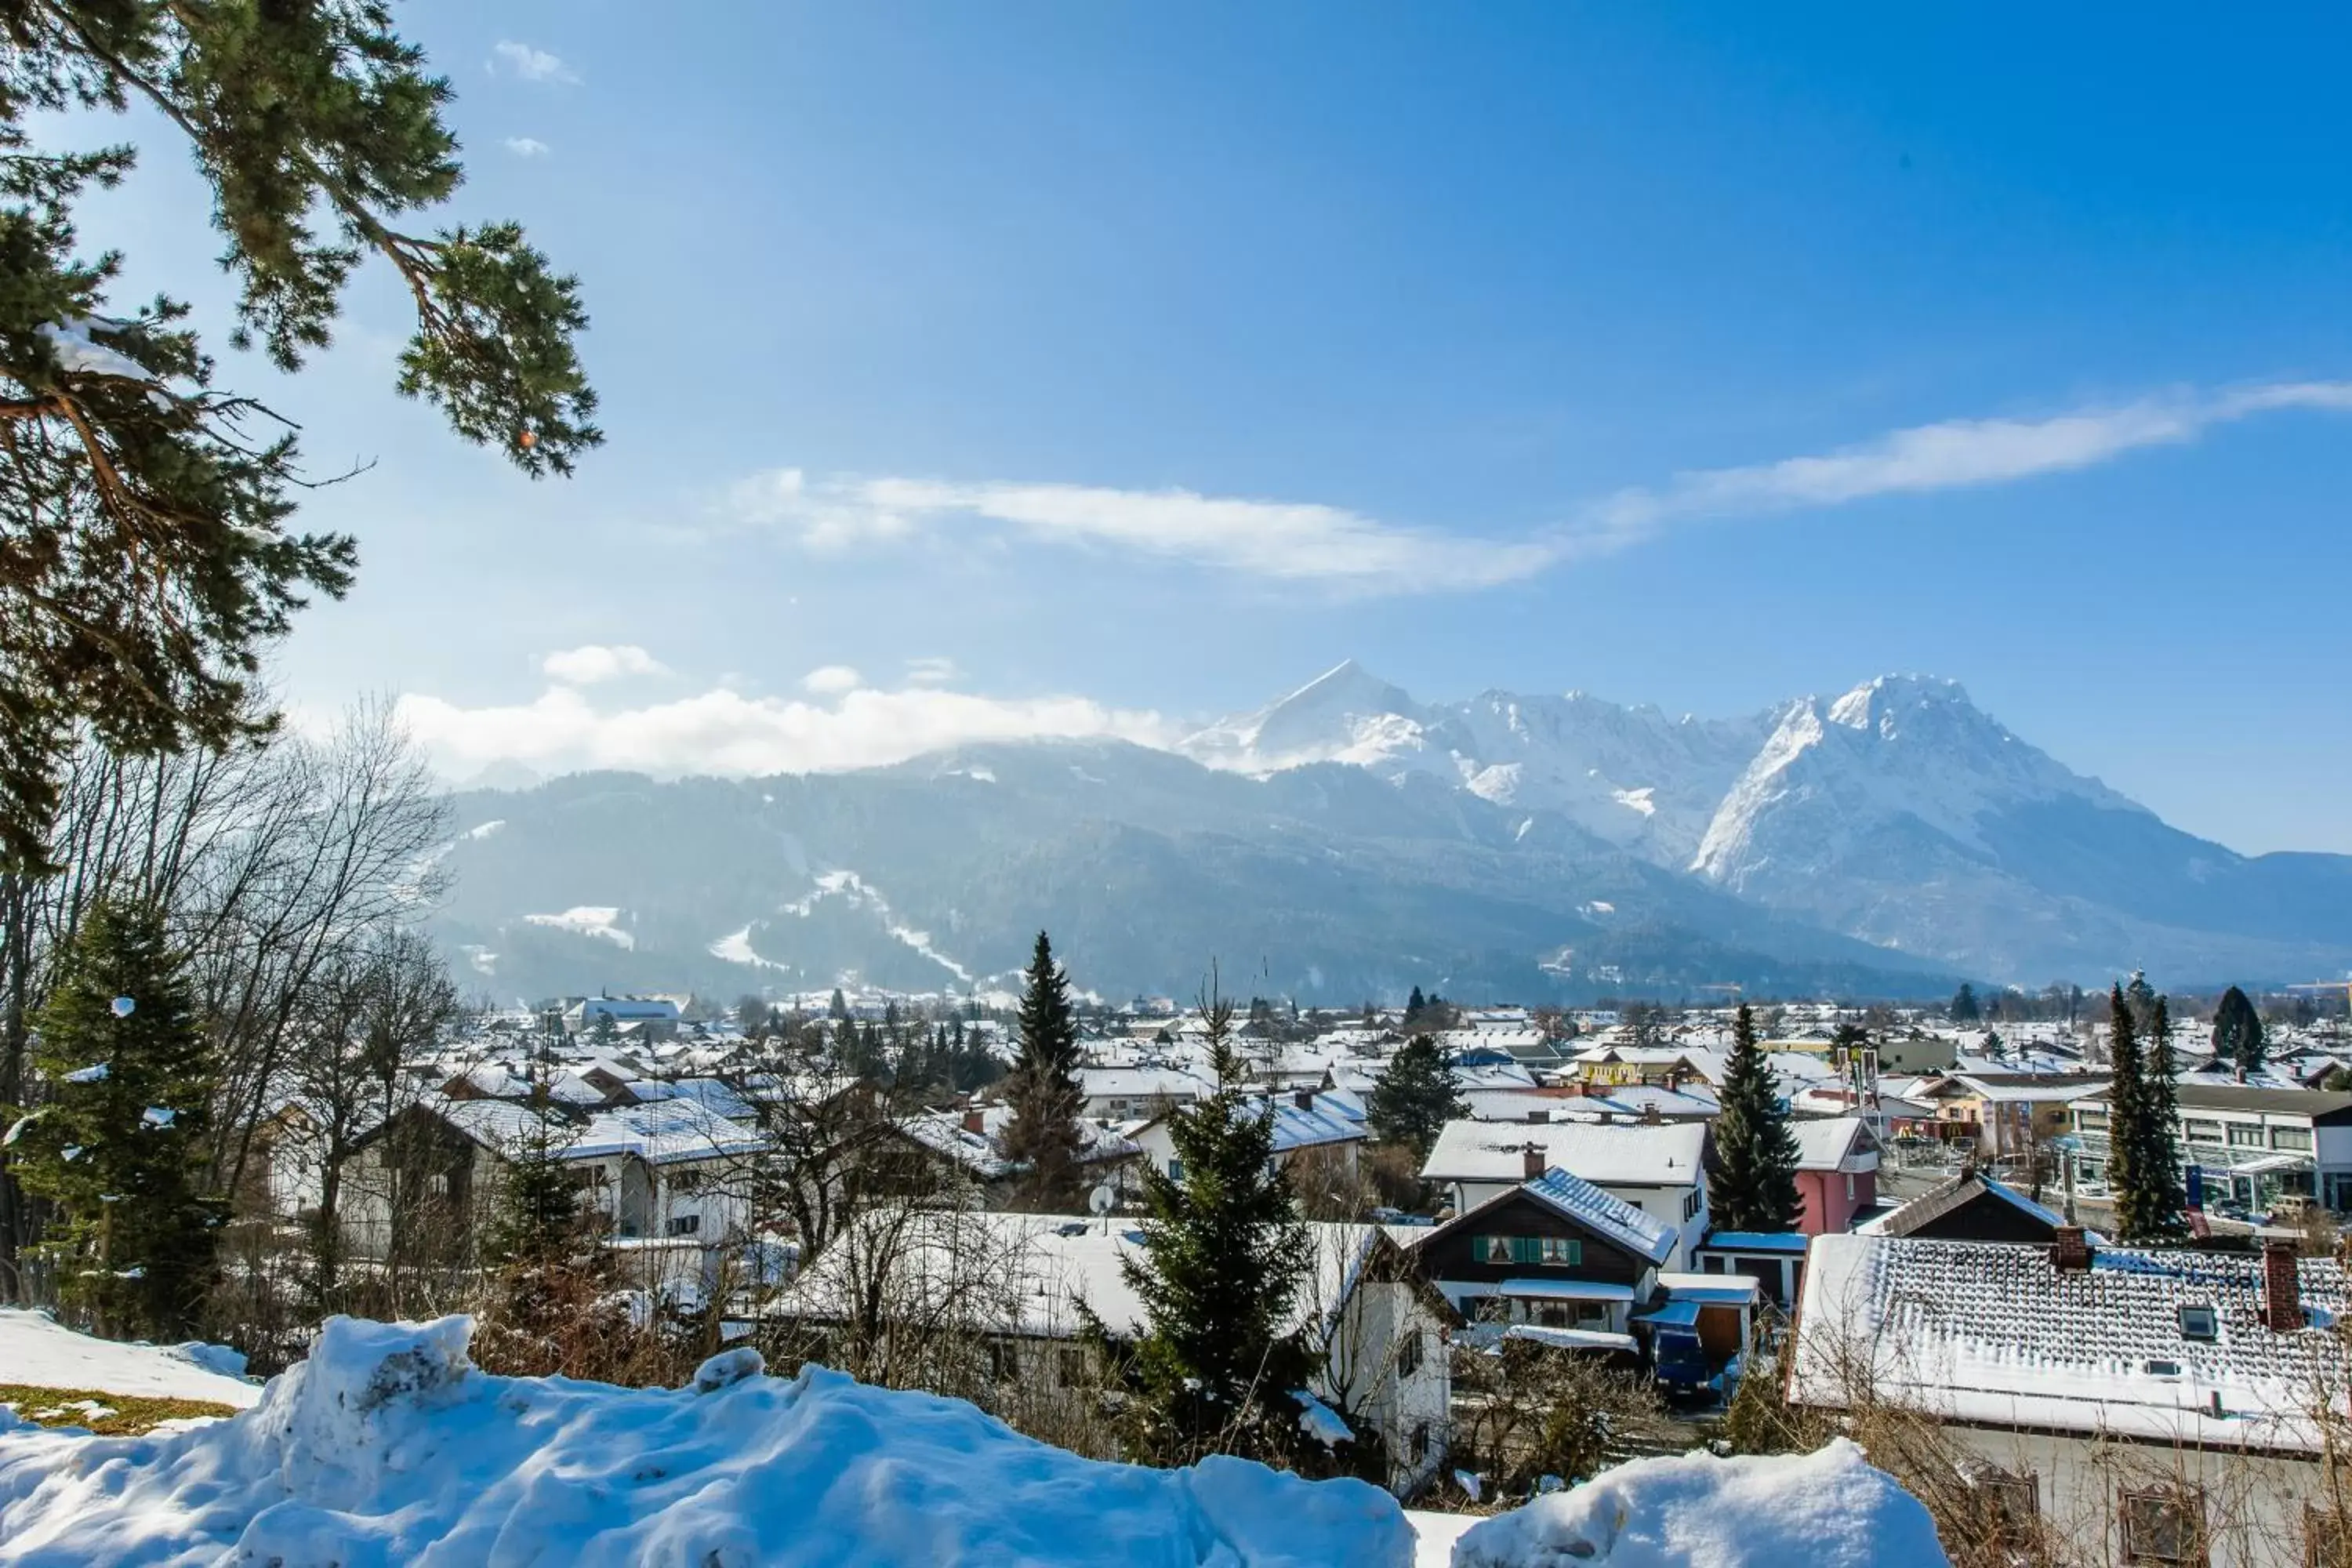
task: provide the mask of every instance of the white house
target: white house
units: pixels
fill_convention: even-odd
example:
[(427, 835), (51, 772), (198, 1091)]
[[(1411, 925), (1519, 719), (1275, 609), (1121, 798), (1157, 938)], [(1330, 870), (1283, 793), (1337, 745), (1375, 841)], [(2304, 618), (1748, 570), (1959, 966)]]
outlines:
[(1423, 1179), (1444, 1186), (1455, 1215), (1465, 1214), (1523, 1184), (1530, 1170), (1563, 1169), (1660, 1221), (1674, 1239), (1662, 1266), (1673, 1271), (1689, 1268), (1691, 1252), (1707, 1231), (1708, 1211), (1705, 1163), (1709, 1130), (1704, 1122), (1589, 1121), (1531, 1123), (1493, 1123), (1465, 1120), (1446, 1122), (1422, 1169)]
[[(1304, 1089), (1264, 1097), (1257, 1101), (1273, 1121), (1276, 1163), (1284, 1165), (1308, 1156), (1335, 1159), (1352, 1173), (1366, 1136), (1359, 1100)], [(1170, 1118), (1163, 1113), (1125, 1131), (1152, 1167), (1181, 1182), (1183, 1173), (1168, 1125)]]
[[(2230, 1568), (2288, 1562), (2339, 1562), (2344, 1519), (2319, 1459), (2346, 1432), (2346, 1352), (2336, 1330), (2347, 1304), (2344, 1270), (2334, 1259), (2297, 1259), (2290, 1244), (2274, 1242), (2262, 1253), (2095, 1247), (2080, 1228), (2062, 1226), (2049, 1247), (1855, 1233), (1816, 1237), (1811, 1242), (1790, 1365), (1788, 1397), (1798, 1405), (1843, 1411), (1867, 1400), (1929, 1417), (1963, 1455), (1959, 1473), (2024, 1535), (2044, 1524), (2080, 1543), (2105, 1542), (2095, 1561), (2184, 1563)], [(2305, 1556), (2315, 1530), (2322, 1535), (2318, 1555)]]
[[(944, 1324), (994, 1342), (998, 1380), (1087, 1387), (1081, 1303), (1115, 1336), (1136, 1337), (1148, 1327), (1143, 1304), (1126, 1279), (1123, 1264), (1145, 1247), (1143, 1233), (1126, 1221), (990, 1212), (866, 1213), (803, 1270), (781, 1309), (813, 1322), (844, 1321), (860, 1300), (877, 1301), (929, 1329)], [(1447, 1341), (1458, 1320), (1396, 1242), (1378, 1226), (1309, 1223), (1313, 1259), (1284, 1331), (1303, 1329), (1323, 1362), (1308, 1390), (1354, 1433), (1377, 1434), (1388, 1457), (1391, 1489), (1408, 1496), (1441, 1469), (1447, 1453), (1451, 1382)]]

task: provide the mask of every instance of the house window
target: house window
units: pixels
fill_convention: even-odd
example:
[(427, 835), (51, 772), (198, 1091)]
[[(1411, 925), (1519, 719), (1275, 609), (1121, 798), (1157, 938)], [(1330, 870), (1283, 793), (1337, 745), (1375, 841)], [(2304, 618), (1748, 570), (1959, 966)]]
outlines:
[(2212, 1342), (2218, 1338), (2218, 1319), (2216, 1310), (2209, 1304), (2184, 1304), (2178, 1309), (2178, 1316), (2183, 1338), (2195, 1341)]
[(1170, 1181), (1181, 1183), (1184, 1180), (1184, 1171), (1181, 1160), (1171, 1156), (1167, 1163), (1167, 1171)]
[(698, 1214), (683, 1214), (670, 1216), (667, 1222), (667, 1233), (672, 1236), (691, 1236), (698, 1233), (701, 1215)]
[(1701, 1206), (1701, 1194), (1697, 1188), (1694, 1187), (1686, 1194), (1683, 1203), (1683, 1215), (1685, 1221), (1696, 1217)]
[(2223, 1126), (2216, 1121), (2188, 1119), (2183, 1123), (2187, 1140), (2193, 1142), (2218, 1143), (2224, 1142)]
[(2273, 1127), (2271, 1131), (2272, 1144), (2274, 1149), (2307, 1152), (2313, 1148), (2313, 1133), (2309, 1128)]
[(2017, 1544), (2030, 1540), (2038, 1519), (2038, 1479), (2032, 1473), (2016, 1474), (1988, 1466), (1969, 1477), (1969, 1483), (1981, 1510), (1980, 1517), (1988, 1534), (2004, 1544)]
[(2103, 1111), (2077, 1111), (2075, 1115), (2075, 1122), (2078, 1129), (2085, 1131), (2106, 1131), (2109, 1126), (2109, 1114)]
[(672, 1193), (680, 1195), (698, 1194), (702, 1191), (706, 1184), (706, 1173), (689, 1170), (677, 1173), (669, 1179), (669, 1186)]
[(1427, 1421), (1415, 1424), (1409, 1436), (1408, 1448), (1411, 1462), (1417, 1465), (1426, 1460), (1430, 1445), (1430, 1430)]
[(1856, 1186), (1855, 1178), (1853, 1173), (1847, 1173), (1844, 1178), (1844, 1195), (1847, 1201), (1853, 1201), (1856, 1196)]
[(1077, 1388), (1086, 1382), (1086, 1359), (1084, 1351), (1076, 1347), (1061, 1347), (1057, 1352), (1057, 1373), (1060, 1384), (1064, 1388)]
[(1422, 1330), (1415, 1328), (1406, 1334), (1400, 1342), (1395, 1360), (1396, 1373), (1400, 1378), (1412, 1376), (1423, 1363), (1423, 1349)]
[(2242, 1147), (2262, 1148), (2266, 1146), (2264, 1130), (2260, 1125), (2232, 1124), (2228, 1127), (2228, 1142), (2232, 1147)]
[(2203, 1565), (2207, 1561), (2202, 1493), (2195, 1489), (2169, 1487), (2125, 1491), (2119, 1500), (2125, 1562), (2131, 1563)]
[(1581, 1243), (1572, 1238), (1540, 1237), (1538, 1261), (1543, 1265), (1556, 1267), (1574, 1267), (1580, 1264)]
[(1016, 1371), (1016, 1359), (1009, 1346), (1002, 1342), (991, 1341), (985, 1346), (991, 1381), (1000, 1384), (1008, 1381)]

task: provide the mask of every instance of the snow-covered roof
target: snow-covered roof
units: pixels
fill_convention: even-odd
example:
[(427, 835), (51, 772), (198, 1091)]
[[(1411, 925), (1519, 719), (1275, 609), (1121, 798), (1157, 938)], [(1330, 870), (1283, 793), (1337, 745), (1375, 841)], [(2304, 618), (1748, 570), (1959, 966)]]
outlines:
[(1421, 1172), (1426, 1181), (1517, 1184), (1526, 1179), (1525, 1147), (1532, 1142), (1539, 1150), (1544, 1168), (1560, 1168), (1601, 1185), (1680, 1186), (1697, 1183), (1707, 1129), (1702, 1122), (1608, 1124), (1591, 1122), (1501, 1124), (1454, 1120), (1444, 1126)]
[(692, 1099), (672, 1099), (616, 1108), (595, 1114), (562, 1154), (569, 1161), (631, 1155), (656, 1164), (749, 1154), (763, 1147), (762, 1142)]
[(1523, 1183), (1517, 1191), (1545, 1205), (1589, 1230), (1601, 1235), (1625, 1250), (1655, 1263), (1663, 1262), (1673, 1251), (1675, 1237), (1664, 1222), (1640, 1208), (1617, 1198), (1590, 1182), (1557, 1167), (1541, 1177)]
[[(850, 1300), (882, 1275), (891, 1281), (889, 1297), (913, 1313), (950, 1304), (983, 1330), (1047, 1338), (1072, 1338), (1083, 1331), (1081, 1303), (1116, 1334), (1139, 1333), (1148, 1323), (1142, 1300), (1125, 1278), (1124, 1260), (1141, 1253), (1145, 1235), (1131, 1219), (973, 1211), (939, 1211), (910, 1215), (862, 1215), (803, 1272), (784, 1298), (781, 1310), (822, 1320), (841, 1316)], [(1281, 1328), (1328, 1330), (1383, 1237), (1377, 1226), (1309, 1223), (1309, 1274)]]
[(1181, 1102), (1198, 1100), (1215, 1090), (1215, 1082), (1181, 1067), (1163, 1066), (1082, 1067), (1076, 1076), (1081, 1093), (1087, 1098), (1165, 1099)]
[(1904, 1237), (1985, 1194), (2010, 1205), (2039, 1223), (2053, 1230), (2065, 1223), (2063, 1216), (1981, 1171), (1965, 1171), (1946, 1179), (1899, 1205), (1854, 1228), (1861, 1233)]
[[(998, 1104), (979, 1111), (980, 1130), (976, 1132), (967, 1126), (968, 1114), (950, 1111), (926, 1113), (902, 1119), (898, 1124), (901, 1131), (921, 1144), (959, 1163), (982, 1180), (993, 1180), (1011, 1173), (1015, 1167), (1003, 1153), (1003, 1139), (1014, 1116), (1012, 1107)], [(1128, 1159), (1140, 1152), (1124, 1132), (1082, 1119), (1076, 1123), (1080, 1135), (1080, 1159), (1085, 1163)]]
[[(2311, 1325), (2290, 1333), (2273, 1331), (2263, 1320), (2263, 1257), (2200, 1251), (2098, 1248), (2088, 1269), (2059, 1270), (2047, 1248), (1856, 1233), (1817, 1237), (1810, 1247), (1790, 1386), (1799, 1403), (1841, 1408), (1866, 1373), (1874, 1397), (1953, 1420), (2221, 1447), (2309, 1451), (2319, 1444), (2306, 1412), (2321, 1394), (2344, 1409), (2338, 1342), (2329, 1325), (2341, 1320), (2347, 1295), (2344, 1269), (2333, 1259), (2297, 1259), (2298, 1289)], [(2217, 1331), (2210, 1340), (2183, 1333), (2182, 1308), (2210, 1308)]]
[(1864, 1121), (1854, 1116), (1822, 1120), (1795, 1120), (1789, 1124), (1799, 1151), (1799, 1170), (1832, 1171), (1850, 1167), (1856, 1170), (1874, 1168), (1874, 1158)]

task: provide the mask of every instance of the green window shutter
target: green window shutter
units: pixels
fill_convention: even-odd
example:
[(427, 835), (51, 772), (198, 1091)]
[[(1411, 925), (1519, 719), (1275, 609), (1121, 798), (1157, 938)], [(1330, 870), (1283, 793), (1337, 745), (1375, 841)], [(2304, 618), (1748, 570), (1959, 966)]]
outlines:
[(1529, 1264), (1539, 1262), (1540, 1258), (1540, 1246), (1538, 1237), (1514, 1237), (1511, 1242), (1514, 1263)]
[(1581, 1263), (1581, 1241), (1577, 1239), (1571, 1239), (1567, 1242), (1566, 1252), (1566, 1262), (1569, 1267), (1579, 1267)]

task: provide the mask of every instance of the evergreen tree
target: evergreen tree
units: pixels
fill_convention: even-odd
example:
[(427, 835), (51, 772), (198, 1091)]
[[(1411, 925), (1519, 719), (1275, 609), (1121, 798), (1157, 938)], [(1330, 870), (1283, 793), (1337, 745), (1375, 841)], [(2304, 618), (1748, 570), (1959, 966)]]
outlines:
[(1971, 1025), (1979, 1023), (1982, 1016), (1979, 1004), (1971, 984), (1964, 981), (1959, 986), (1949, 1005), (1948, 1015), (1954, 1024)]
[(1368, 1125), (1377, 1141), (1411, 1147), (1418, 1158), (1425, 1158), (1446, 1121), (1468, 1115), (1468, 1108), (1454, 1078), (1448, 1058), (1430, 1035), (1415, 1036), (1395, 1054), (1368, 1100), (1366, 1107)]
[(2111, 986), (2110, 1005), (2108, 1152), (2107, 1181), (2116, 1211), (2117, 1234), (2125, 1240), (2135, 1240), (2147, 1233), (2151, 1205), (2142, 1171), (2147, 1145), (2145, 1072), (2137, 1021), (2121, 984)]
[(89, 910), (37, 1021), (39, 1045), (35, 1060), (52, 1099), (16, 1133), (16, 1173), (27, 1191), (50, 1198), (61, 1211), (41, 1246), (57, 1266), (62, 1297), (93, 1312), (101, 1332), (166, 1340), (186, 1336), (214, 1278), (216, 1238), (226, 1207), (205, 1193), (204, 1150), (215, 1065), (200, 1026), (182, 957), (171, 949), (160, 911), (150, 906), (107, 900)]
[(2217, 1062), (2226, 1064), (2248, 1075), (2259, 1073), (2266, 1063), (2266, 1043), (2263, 1024), (2244, 991), (2233, 984), (2225, 991), (2216, 1009), (2211, 1038)]
[(2152, 1002), (2143, 1057), (2141, 1150), (2134, 1163), (2145, 1199), (2138, 1229), (2125, 1228), (2125, 1239), (2146, 1243), (2179, 1241), (2186, 1237), (2186, 1197), (2180, 1167), (2177, 1089), (2167, 999), (2159, 994)]
[(124, 262), (79, 245), (74, 212), (88, 188), (114, 186), (137, 162), (130, 144), (79, 153), (58, 143), (104, 112), (142, 111), (132, 128), (182, 137), (212, 200), (208, 225), (180, 224), (175, 237), (214, 250), (239, 289), (232, 346), (261, 348), (283, 373), (329, 344), (348, 280), (368, 256), (389, 262), (416, 309), (416, 329), (400, 360), (397, 390), (436, 404), (460, 437), (500, 449), (529, 474), (570, 473), (575, 455), (601, 439), (572, 338), (586, 323), (575, 289), (509, 222), (408, 233), (410, 217), (444, 203), (464, 176), (444, 113), (451, 86), (393, 30), (384, 4), (82, 5), (43, 0), (5, 7), (5, 80), (0, 95), (0, 218), (7, 285), (0, 293), (0, 513), (8, 519), (0, 561), (0, 865), (38, 869), (66, 758), (87, 732), (117, 755), (228, 746), (273, 726), (250, 681), (261, 654), (312, 592), (343, 593), (356, 560), (350, 538), (288, 530), (305, 476), (294, 436), (253, 401), (214, 385), (215, 369), (176, 301), (162, 299), (126, 314), (110, 301)]
[(1745, 1232), (1788, 1232), (1798, 1227), (1801, 1206), (1795, 1176), (1799, 1152), (1767, 1059), (1759, 1046), (1750, 1007), (1742, 1002), (1736, 1016), (1734, 1048), (1727, 1062), (1716, 1131), (1709, 1194), (1714, 1224), (1719, 1229)]
[(828, 1019), (838, 1022), (849, 1019), (851, 1015), (844, 992), (838, 986), (833, 991), (828, 1006)]
[(1427, 1003), (1421, 987), (1416, 984), (1412, 988), (1402, 1020), (1403, 1027), (1409, 1031), (1419, 1026), (1427, 1009)]
[(2141, 1037), (2145, 1040), (2157, 994), (2142, 971), (2136, 970), (2123, 990), (2137, 1028)]
[(1005, 1088), (1012, 1112), (1003, 1135), (1003, 1153), (1025, 1169), (1026, 1200), (1040, 1212), (1062, 1212), (1076, 1206), (1081, 1178), (1081, 1132), (1078, 1123), (1084, 1101), (1076, 1079), (1079, 1058), (1077, 1025), (1070, 1004), (1068, 973), (1055, 961), (1046, 931), (1038, 932), (1018, 1013), (1019, 1050)]
[(1203, 1005), (1216, 1092), (1169, 1118), (1181, 1177), (1149, 1165), (1143, 1170), (1146, 1245), (1122, 1258), (1122, 1270), (1145, 1309), (1146, 1327), (1134, 1356), (1139, 1396), (1133, 1406), (1138, 1452), (1150, 1462), (1180, 1465), (1217, 1450), (1275, 1461), (1296, 1450), (1298, 1406), (1288, 1395), (1309, 1379), (1314, 1359), (1295, 1311), (1309, 1265), (1311, 1245), (1286, 1175), (1274, 1159), (1274, 1121), (1269, 1105), (1243, 1089), (1244, 1064), (1231, 1044), (1232, 1006), (1213, 994)]

